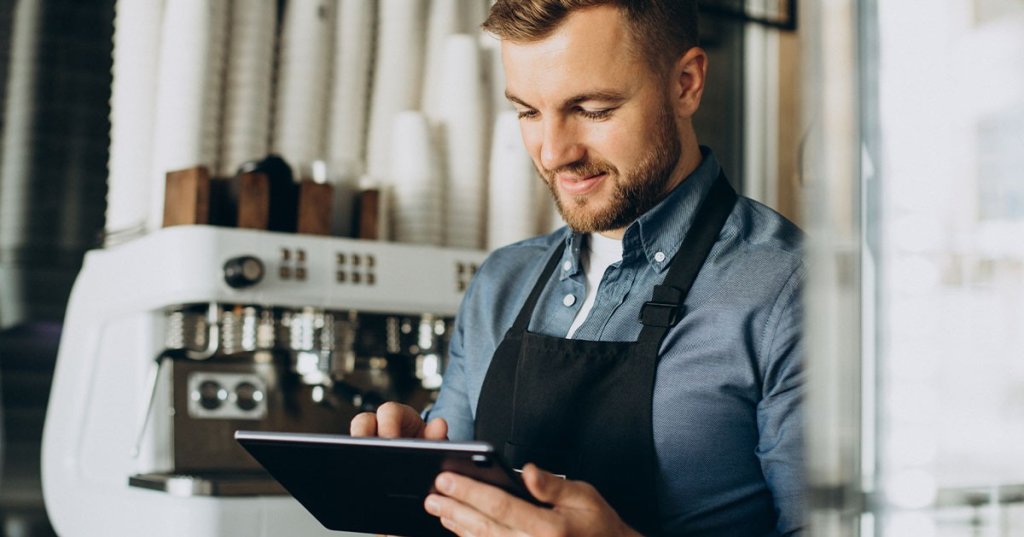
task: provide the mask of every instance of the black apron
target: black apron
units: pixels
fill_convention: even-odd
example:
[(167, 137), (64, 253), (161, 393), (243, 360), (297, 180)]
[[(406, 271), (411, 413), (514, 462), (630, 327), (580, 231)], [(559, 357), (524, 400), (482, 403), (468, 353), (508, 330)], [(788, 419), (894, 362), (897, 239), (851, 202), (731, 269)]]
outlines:
[(699, 210), (662, 284), (654, 287), (652, 300), (643, 305), (639, 321), (644, 325), (636, 342), (610, 342), (575, 340), (530, 333), (527, 328), (538, 299), (557, 266), (565, 247), (564, 242), (555, 250), (514, 323), (495, 352), (482, 385), (475, 422), (475, 439), (490, 442), (517, 469), (529, 461), (548, 471), (592, 483), (628, 525), (642, 532), (658, 532), (658, 519), (656, 488), (657, 465), (652, 425), (652, 400), (660, 345), (666, 334), (685, 315), (682, 304), (734, 205), (737, 196), (721, 173)]

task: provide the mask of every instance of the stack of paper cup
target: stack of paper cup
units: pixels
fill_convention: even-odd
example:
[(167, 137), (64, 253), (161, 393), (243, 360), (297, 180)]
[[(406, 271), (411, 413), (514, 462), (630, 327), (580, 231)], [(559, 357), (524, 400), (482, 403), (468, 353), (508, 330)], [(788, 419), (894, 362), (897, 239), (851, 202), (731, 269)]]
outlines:
[(107, 235), (141, 226), (146, 224), (151, 181), (147, 179), (151, 171), (153, 151), (153, 128), (157, 87), (157, 65), (153, 59), (159, 57), (162, 13), (162, 2), (147, 0), (121, 0), (115, 5), (114, 36), (110, 123), (110, 145), (108, 165), (109, 172), (106, 217)]
[(225, 21), (223, 3), (203, 0), (166, 0), (161, 35), (153, 142), (154, 153), (152, 162), (149, 229), (157, 229), (162, 225), (165, 179), (167, 171), (199, 165), (212, 166), (216, 153), (216, 118), (220, 113), (214, 106), (219, 102), (219, 82), (214, 74), (221, 71), (217, 61), (224, 57), (217, 52), (216, 38), (223, 38), (223, 31), (218, 31), (217, 24)]
[(208, 52), (206, 86), (204, 90), (206, 103), (202, 126), (202, 163), (210, 167), (213, 173), (220, 167), (219, 158), (222, 152), (222, 120), (225, 97), (225, 76), (228, 51), (228, 25), (230, 17), (229, 4), (225, 2), (209, 2), (209, 47)]
[(375, 4), (364, 0), (340, 0), (337, 5), (334, 43), (333, 47), (334, 57), (326, 147), (328, 164), (335, 170), (344, 170), (340, 177), (355, 179), (364, 170), (368, 99), (374, 30)]
[(514, 110), (514, 108), (505, 96), (506, 86), (506, 81), (502, 64), (500, 42), (497, 38), (489, 34), (483, 34), (480, 38), (485, 73), (488, 79), (490, 105), (495, 117), (503, 111)]
[(490, 161), (488, 199), (487, 246), (490, 250), (528, 238), (537, 234), (539, 217), (542, 213), (537, 203), (537, 190), (543, 187), (536, 175), (532, 161), (523, 145), (517, 112), (502, 112), (496, 119)]
[(394, 235), (395, 241), (419, 244), (440, 245), (442, 241), (442, 204), (443, 200), (442, 185), (436, 150), (430, 136), (430, 129), (426, 118), (421, 112), (405, 111), (396, 116), (392, 131), (393, 136), (390, 179), (392, 183)]
[(486, 201), (485, 163), (488, 134), (485, 124), (487, 115), (481, 71), (480, 56), (476, 38), (465, 34), (455, 34), (446, 39), (443, 87), (444, 98), (441, 109), (445, 162), (448, 178), (446, 197), (447, 218), (444, 244), (454, 247), (479, 249), (484, 247), (484, 212)]
[(312, 162), (322, 159), (325, 153), (324, 143), (328, 100), (328, 87), (332, 42), (334, 2), (327, 0), (289, 0), (284, 11), (278, 69), (276, 106), (272, 147), (299, 173), (310, 169)]
[(239, 165), (247, 161), (265, 157), (269, 150), (270, 106), (271, 101), (277, 12), (276, 3), (265, 1), (253, 2), (232, 2), (231, 9), (227, 65), (226, 69), (223, 143), (219, 169), (221, 176), (233, 176)]
[(445, 50), (445, 44), (448, 37), (453, 34), (464, 33), (462, 20), (463, 16), (464, 0), (431, 0), (430, 9), (427, 21), (426, 43), (421, 108), (431, 121), (438, 121), (441, 102), (445, 97), (442, 91), (442, 82), (444, 70)]
[(367, 143), (367, 164), (368, 174), (373, 177), (385, 177), (390, 171), (389, 155), (392, 141), (391, 131), (395, 117), (401, 111), (417, 109), (420, 101), (424, 40), (424, 19), (426, 12), (426, 3), (422, 0), (381, 0), (379, 4), (378, 28), (373, 87), (371, 99), (370, 124)]

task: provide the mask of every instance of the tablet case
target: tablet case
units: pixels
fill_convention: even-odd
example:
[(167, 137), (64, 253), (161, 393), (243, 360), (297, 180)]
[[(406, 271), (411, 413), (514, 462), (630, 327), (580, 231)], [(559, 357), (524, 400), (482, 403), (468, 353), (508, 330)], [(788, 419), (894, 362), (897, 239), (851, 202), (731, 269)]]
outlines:
[(497, 459), (491, 446), (482, 442), (461, 443), (403, 439), (358, 438), (333, 435), (237, 431), (234, 438), (293, 496), (327, 529), (414, 537), (451, 535), (436, 518), (425, 512), (422, 502), (431, 491), (436, 475), (442, 471), (453, 471), (500, 487), (516, 495), (532, 501), (518, 477)]

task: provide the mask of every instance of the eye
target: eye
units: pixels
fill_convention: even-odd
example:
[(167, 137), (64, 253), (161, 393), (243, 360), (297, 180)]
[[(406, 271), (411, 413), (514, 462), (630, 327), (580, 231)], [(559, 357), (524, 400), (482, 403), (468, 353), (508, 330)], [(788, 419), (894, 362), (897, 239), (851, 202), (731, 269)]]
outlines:
[(608, 119), (614, 110), (614, 108), (601, 109), (597, 110), (591, 110), (583, 108), (577, 108), (577, 113), (588, 119), (599, 120)]
[(526, 110), (517, 110), (518, 118), (522, 120), (523, 119), (532, 119), (537, 118), (538, 114), (536, 110), (528, 109)]

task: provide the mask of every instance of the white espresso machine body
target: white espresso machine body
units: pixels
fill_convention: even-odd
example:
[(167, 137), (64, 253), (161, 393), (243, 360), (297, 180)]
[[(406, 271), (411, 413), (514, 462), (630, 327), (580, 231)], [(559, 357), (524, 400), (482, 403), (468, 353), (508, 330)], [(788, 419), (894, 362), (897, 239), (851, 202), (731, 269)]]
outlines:
[(118, 246), (89, 252), (69, 300), (44, 430), (42, 467), (44, 499), (53, 526), (60, 536), (182, 536), (325, 535), (330, 534), (292, 498), (276, 487), (225, 435), (238, 428), (344, 433), (348, 418), (372, 400), (413, 398), (422, 407), (437, 387), (447, 334), (465, 289), (484, 256), (483, 252), (203, 226), (170, 227)]

